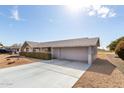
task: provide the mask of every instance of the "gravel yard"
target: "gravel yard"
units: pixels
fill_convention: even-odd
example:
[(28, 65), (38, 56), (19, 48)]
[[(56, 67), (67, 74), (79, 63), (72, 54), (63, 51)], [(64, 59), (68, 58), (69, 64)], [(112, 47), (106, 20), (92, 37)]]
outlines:
[(124, 87), (124, 74), (118, 69), (119, 68), (115, 66), (117, 65), (111, 64), (113, 63), (109, 61), (111, 60), (108, 61), (108, 57), (111, 57), (105, 54), (102, 55), (99, 55), (97, 59), (93, 64), (80, 78), (73, 87), (75, 88), (80, 87), (85, 88), (83, 87), (94, 88), (104, 88), (119, 87)]
[(33, 59), (17, 56), (15, 55), (1, 54), (0, 57), (0, 68), (3, 68), (15, 66), (24, 64), (28, 64), (36, 61), (37, 60)]
[(107, 54), (107, 59), (114, 65), (122, 72), (124, 73), (124, 60), (123, 60), (119, 58), (118, 57), (117, 55), (113, 54)]

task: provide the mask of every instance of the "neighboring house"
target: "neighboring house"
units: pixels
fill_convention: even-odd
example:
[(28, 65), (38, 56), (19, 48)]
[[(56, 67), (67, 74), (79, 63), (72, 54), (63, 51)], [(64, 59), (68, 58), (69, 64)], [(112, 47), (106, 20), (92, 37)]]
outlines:
[(21, 44), (12, 44), (14, 45), (10, 46), (10, 48), (14, 53), (18, 53), (21, 52)]
[(40, 48), (41, 50), (40, 44), (41, 43), (29, 41), (25, 41), (21, 48), (21, 51), (24, 52), (40, 52), (41, 51)]
[(92, 64), (93, 60), (97, 59), (96, 58), (97, 52), (97, 47), (100, 46), (99, 39), (100, 38), (80, 38), (76, 39), (62, 40), (58, 41), (44, 42), (40, 43), (36, 42), (32, 42), (26, 41), (23, 45), (21, 49), (24, 52), (48, 52), (52, 54), (52, 58), (63, 59), (69, 60), (80, 61), (88, 61), (89, 64)]

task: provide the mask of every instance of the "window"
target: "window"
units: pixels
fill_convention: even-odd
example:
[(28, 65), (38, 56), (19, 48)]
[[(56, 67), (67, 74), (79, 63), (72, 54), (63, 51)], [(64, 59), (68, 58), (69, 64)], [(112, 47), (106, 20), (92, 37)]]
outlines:
[(33, 52), (36, 52), (36, 49), (33, 49)]
[(26, 48), (26, 52), (29, 52), (29, 48)]

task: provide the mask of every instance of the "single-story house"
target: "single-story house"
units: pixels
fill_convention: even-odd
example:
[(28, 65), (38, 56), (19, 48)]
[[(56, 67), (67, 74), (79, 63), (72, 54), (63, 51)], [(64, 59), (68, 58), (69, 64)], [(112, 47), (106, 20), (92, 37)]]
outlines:
[(52, 58), (63, 59), (67, 60), (82, 61), (86, 61), (89, 63), (87, 64), (92, 64), (93, 60), (97, 59), (96, 58), (97, 52), (97, 47), (100, 46), (99, 39), (100, 38), (79, 38), (77, 39), (60, 40), (58, 41), (42, 42), (36, 42), (26, 41), (23, 45), (21, 49), (24, 52), (48, 52), (52, 54)]
[(12, 44), (14, 45), (10, 46), (10, 48), (14, 53), (18, 53), (21, 52), (21, 44)]

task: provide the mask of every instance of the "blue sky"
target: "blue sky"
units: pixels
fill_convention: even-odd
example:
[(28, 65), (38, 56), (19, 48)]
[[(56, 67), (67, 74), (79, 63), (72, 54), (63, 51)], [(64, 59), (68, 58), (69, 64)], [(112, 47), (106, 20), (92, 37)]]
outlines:
[(105, 47), (113, 40), (119, 37), (124, 36), (124, 6), (73, 6), (56, 6), (52, 5), (46, 6), (43, 5), (39, 6), (2, 6), (1, 4), (0, 9), (0, 42), (1, 42), (5, 45), (10, 45), (16, 43), (22, 43), (25, 41), (38, 41), (40, 42), (58, 40), (71, 38), (90, 37), (99, 37), (100, 39), (101, 47)]

